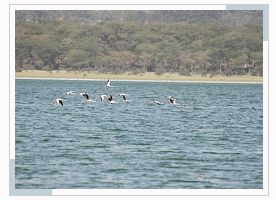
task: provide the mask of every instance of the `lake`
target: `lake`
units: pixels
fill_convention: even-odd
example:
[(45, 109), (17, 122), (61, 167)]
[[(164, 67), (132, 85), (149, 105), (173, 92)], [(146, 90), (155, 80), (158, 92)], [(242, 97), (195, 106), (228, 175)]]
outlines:
[[(241, 83), (203, 83), (181, 82), (151, 82), (111, 81), (112, 88), (105, 87), (106, 81), (15, 79), (15, 189), (22, 189), (263, 189), (263, 84)], [(121, 93), (128, 93), (127, 99), (134, 101), (127, 103), (110, 104), (107, 99), (100, 101), (99, 95), (110, 94), (114, 97)], [(84, 92), (89, 93), (90, 97), (98, 102), (85, 102), (85, 97), (78, 95), (65, 95), (65, 92), (73, 90), (78, 94)], [(167, 95), (177, 99), (182, 105), (173, 105), (166, 99)], [(49, 101), (57, 98), (67, 99), (62, 106)], [(165, 103), (161, 105), (149, 103), (155, 100)], [(121, 96), (117, 96), (114, 101), (123, 101)], [(205, 174), (205, 180), (196, 178)]]

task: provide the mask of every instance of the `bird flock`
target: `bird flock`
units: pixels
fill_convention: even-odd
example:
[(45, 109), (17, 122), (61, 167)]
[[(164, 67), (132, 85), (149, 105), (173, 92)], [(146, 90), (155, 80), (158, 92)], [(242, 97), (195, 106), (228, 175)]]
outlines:
[[(133, 102), (133, 100), (129, 100), (125, 97), (129, 95), (130, 94), (120, 93), (121, 94), (117, 94), (113, 97), (112, 95), (104, 95), (96, 96), (96, 98), (100, 98), (100, 101), (104, 101), (104, 99), (108, 99), (108, 102), (111, 104), (120, 103), (124, 103), (124, 102), (128, 103)], [(57, 98), (58, 99), (50, 100), (50, 102), (55, 102), (56, 106), (60, 105), (62, 106), (64, 105), (64, 101), (67, 101), (67, 99)], [(79, 93), (79, 96), (82, 96), (86, 98), (85, 102), (98, 102), (95, 100), (91, 99), (88, 93)], [(176, 103), (176, 99), (174, 99), (170, 96), (169, 96), (165, 99), (170, 101), (170, 104), (177, 105), (183, 105), (180, 103)], [(74, 89), (71, 91), (65, 92), (65, 95), (77, 95), (77, 94)], [(165, 104), (165, 102), (153, 101), (148, 103), (151, 104), (155, 104), (160, 105)], [(120, 96), (124, 99), (121, 101), (116, 101), (113, 99), (119, 96)], [(106, 87), (116, 87), (109, 84), (111, 83), (109, 79), (108, 80), (106, 84)]]
[[(121, 93), (114, 96), (115, 97), (120, 96), (124, 99), (121, 101), (114, 101), (114, 99), (112, 95), (105, 95), (95, 96), (101, 99), (100, 100), (100, 101), (104, 101), (104, 99), (108, 99), (109, 103), (112, 104), (116, 103), (120, 103), (127, 102), (125, 103), (133, 102), (133, 100), (130, 100), (126, 99), (126, 95), (127, 96), (130, 94)], [(68, 101), (66, 99), (56, 98), (58, 99), (50, 100), (50, 102), (55, 102), (56, 106), (57, 106), (60, 104), (62, 106), (64, 105), (64, 101)], [(79, 93), (79, 95), (85, 97), (86, 100), (84, 101), (89, 102), (97, 102), (96, 100), (92, 100), (89, 95), (88, 93)], [(167, 95), (166, 100), (169, 100), (170, 104), (177, 105), (183, 105), (180, 103), (176, 103), (176, 99), (174, 99), (170, 96), (168, 96)], [(73, 90), (71, 91), (65, 92), (65, 95), (77, 95), (77, 93)], [(165, 102), (153, 101), (148, 103), (151, 104), (155, 104), (160, 105), (165, 104)], [(109, 78), (106, 84), (106, 87), (116, 87), (110, 85), (110, 81)], [(204, 180), (205, 178), (205, 174), (204, 174), (201, 176), (197, 177), (197, 179)]]

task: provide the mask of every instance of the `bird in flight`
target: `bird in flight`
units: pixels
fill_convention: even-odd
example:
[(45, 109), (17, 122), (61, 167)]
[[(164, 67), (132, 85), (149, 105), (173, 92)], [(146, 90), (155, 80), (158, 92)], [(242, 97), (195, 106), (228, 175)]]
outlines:
[(65, 92), (66, 95), (73, 94), (77, 94), (73, 92), (75, 91), (73, 90), (74, 91)]
[(106, 84), (106, 87), (113, 87), (115, 86), (111, 86), (110, 83), (110, 81), (109, 78)]
[(93, 101), (92, 98), (91, 100), (88, 94), (86, 93), (83, 94), (83, 95), (86, 99), (86, 101), (91, 102), (95, 102), (97, 101)]
[(106, 98), (108, 98), (108, 95), (101, 95), (96, 97), (100, 97), (101, 101), (102, 101)]
[(107, 97), (109, 101), (110, 104), (119, 103), (119, 102), (114, 101), (112, 95), (107, 95)]
[(167, 100), (170, 100), (171, 104), (178, 105), (183, 105), (180, 103), (176, 103), (176, 99), (172, 99), (171, 96), (166, 97)]
[(154, 101), (149, 103), (151, 104), (155, 104), (159, 105), (164, 104), (164, 102)]
[(50, 102), (55, 101), (56, 106), (58, 106), (60, 103), (63, 107), (63, 101), (67, 101), (65, 99), (57, 98), (58, 99), (50, 100)]
[(115, 95), (115, 97), (118, 96), (122, 96), (123, 98), (123, 102), (127, 102), (127, 103), (132, 102), (132, 100), (128, 100), (127, 101), (126, 96), (130, 94), (126, 94), (122, 93), (118, 95)]

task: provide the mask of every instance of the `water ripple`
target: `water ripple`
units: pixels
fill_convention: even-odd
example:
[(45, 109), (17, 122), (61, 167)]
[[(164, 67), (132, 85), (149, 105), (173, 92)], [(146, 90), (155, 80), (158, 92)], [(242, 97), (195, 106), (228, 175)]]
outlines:
[[(16, 80), (15, 90), (15, 149), (16, 153), (15, 162), (16, 188), (21, 189), (94, 189), (175, 189), (179, 188), (192, 189), (259, 189), (263, 188), (263, 133), (262, 84), (229, 84), (130, 82), (114, 81), (115, 88), (106, 88), (103, 81), (38, 80)], [(110, 104), (105, 101), (101, 102), (96, 96), (103, 94), (118, 94), (123, 92), (131, 94), (127, 97), (134, 101), (130, 103)], [(74, 88), (76, 92), (88, 92), (92, 98), (98, 101), (95, 103), (85, 102), (83, 97), (76, 95), (68, 96), (61, 94)], [(174, 96), (181, 105), (175, 106), (168, 104), (162, 105), (148, 104), (155, 100), (163, 102), (168, 95)], [(58, 97), (67, 99), (62, 106), (56, 106), (51, 100)], [(203, 181), (196, 178), (203, 174), (207, 175)], [(115, 101), (120, 101), (121, 97), (117, 97)]]

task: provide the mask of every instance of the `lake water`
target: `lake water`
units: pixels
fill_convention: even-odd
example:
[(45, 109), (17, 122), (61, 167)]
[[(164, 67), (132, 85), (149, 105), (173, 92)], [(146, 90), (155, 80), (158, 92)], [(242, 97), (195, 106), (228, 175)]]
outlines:
[[(263, 189), (263, 84), (162, 82), (146, 82), (112, 81), (113, 88), (105, 88), (105, 81), (71, 80), (49, 80), (15, 79), (15, 188), (21, 189), (196, 189)], [(97, 96), (104, 94), (110, 94), (114, 96), (120, 93), (128, 93), (127, 99), (134, 101), (129, 103), (110, 104), (106, 98), (102, 102)], [(69, 90), (74, 90), (78, 93), (85, 92), (89, 93), (91, 98), (98, 102), (84, 102), (85, 97), (77, 95), (64, 95)], [(171, 105), (165, 98), (171, 96), (183, 105)], [(67, 99), (62, 106), (49, 101), (56, 98)], [(148, 103), (155, 100), (167, 103), (162, 105)], [(205, 180), (196, 179), (205, 173)], [(122, 97), (118, 96), (114, 101), (121, 101)]]

